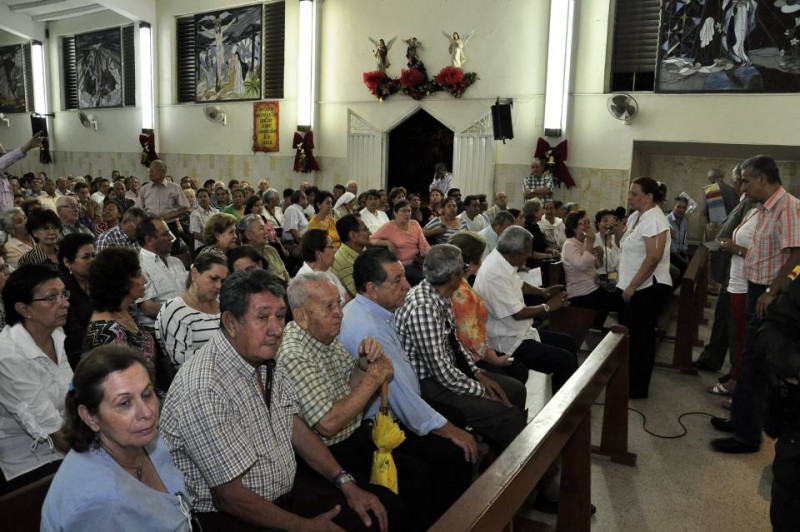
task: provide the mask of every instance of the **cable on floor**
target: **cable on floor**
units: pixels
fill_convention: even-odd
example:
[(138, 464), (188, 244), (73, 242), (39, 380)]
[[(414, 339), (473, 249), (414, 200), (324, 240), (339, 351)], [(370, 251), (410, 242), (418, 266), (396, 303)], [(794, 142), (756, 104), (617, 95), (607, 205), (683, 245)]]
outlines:
[[(655, 433), (647, 428), (647, 416), (642, 412), (629, 406), (628, 410), (637, 414), (642, 418), (642, 429), (648, 434), (657, 438), (664, 439), (678, 439), (688, 435), (688, 430), (682, 421), (683, 417), (693, 415), (697, 415), (708, 416), (709, 418), (718, 417), (707, 412), (697, 411), (684, 412), (677, 417), (678, 424), (682, 427), (682, 433), (674, 435), (666, 435)], [(606, 403), (597, 402), (592, 405), (595, 406), (604, 406)]]

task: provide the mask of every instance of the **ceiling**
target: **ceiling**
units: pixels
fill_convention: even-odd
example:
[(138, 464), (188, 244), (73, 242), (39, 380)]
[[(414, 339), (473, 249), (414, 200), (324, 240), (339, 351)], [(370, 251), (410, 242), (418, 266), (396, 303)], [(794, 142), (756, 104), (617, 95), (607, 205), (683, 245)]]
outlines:
[(6, 6), (11, 13), (29, 17), (34, 22), (38, 22), (42, 23), (50, 21), (82, 16), (92, 13), (106, 11), (106, 7), (90, 0), (0, 0), (0, 5)]

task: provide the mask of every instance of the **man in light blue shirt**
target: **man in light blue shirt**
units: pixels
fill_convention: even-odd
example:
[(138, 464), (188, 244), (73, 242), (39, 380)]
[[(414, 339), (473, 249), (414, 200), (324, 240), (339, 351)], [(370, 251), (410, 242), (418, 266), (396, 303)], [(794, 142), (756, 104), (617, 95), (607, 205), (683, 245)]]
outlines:
[[(396, 332), (393, 311), (401, 306), (409, 287), (402, 264), (394, 253), (385, 248), (369, 248), (356, 259), (353, 273), (357, 294), (355, 299), (345, 307), (341, 328), (340, 341), (351, 355), (358, 360), (360, 344), (366, 336), (376, 338), (382, 345), (385, 355), (390, 356), (394, 369), (394, 376), (389, 385), (389, 407), (407, 432), (404, 448), (414, 447), (431, 458), (427, 463), (436, 469), (431, 476), (448, 487), (434, 491), (441, 497), (440, 506), (447, 506), (447, 499), (452, 499), (451, 504), (470, 485), (471, 465), (477, 458), (477, 446), (473, 436), (455, 426), (422, 399), (418, 380)], [(376, 397), (366, 410), (364, 418), (371, 418), (378, 412), (380, 399)]]

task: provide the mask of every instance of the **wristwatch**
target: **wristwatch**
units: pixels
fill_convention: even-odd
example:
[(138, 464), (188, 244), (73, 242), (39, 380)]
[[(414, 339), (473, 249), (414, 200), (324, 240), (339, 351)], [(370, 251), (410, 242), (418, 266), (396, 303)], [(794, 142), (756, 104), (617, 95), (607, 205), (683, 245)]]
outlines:
[(545, 312), (545, 314), (549, 314), (550, 312), (550, 306), (547, 304), (545, 302), (542, 306)]
[(343, 470), (336, 475), (336, 476), (333, 482), (337, 488), (341, 488), (345, 484), (351, 482), (355, 483), (354, 477), (350, 474)]

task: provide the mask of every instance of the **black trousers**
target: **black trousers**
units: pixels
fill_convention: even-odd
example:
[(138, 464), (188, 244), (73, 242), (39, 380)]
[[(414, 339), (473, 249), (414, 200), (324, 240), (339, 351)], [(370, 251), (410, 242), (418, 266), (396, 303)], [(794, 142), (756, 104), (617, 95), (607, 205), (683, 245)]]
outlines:
[(656, 352), (656, 340), (655, 331), (658, 317), (671, 291), (671, 286), (657, 283), (654, 277), (652, 286), (643, 289), (637, 290), (629, 301), (625, 312), (627, 325), (629, 329), (630, 362), (629, 395), (631, 399), (648, 398), (649, 388)]
[(770, 512), (770, 519), (774, 532), (795, 532), (800, 524), (800, 424), (780, 435), (775, 445), (775, 456), (772, 467), (773, 477)]
[(552, 375), (551, 385), (553, 395), (557, 392), (575, 371), (578, 365), (576, 351), (573, 339), (568, 335), (547, 330), (539, 329), (541, 341), (529, 340), (523, 341), (513, 354), (515, 361), (521, 361), (528, 369), (547, 374)]

